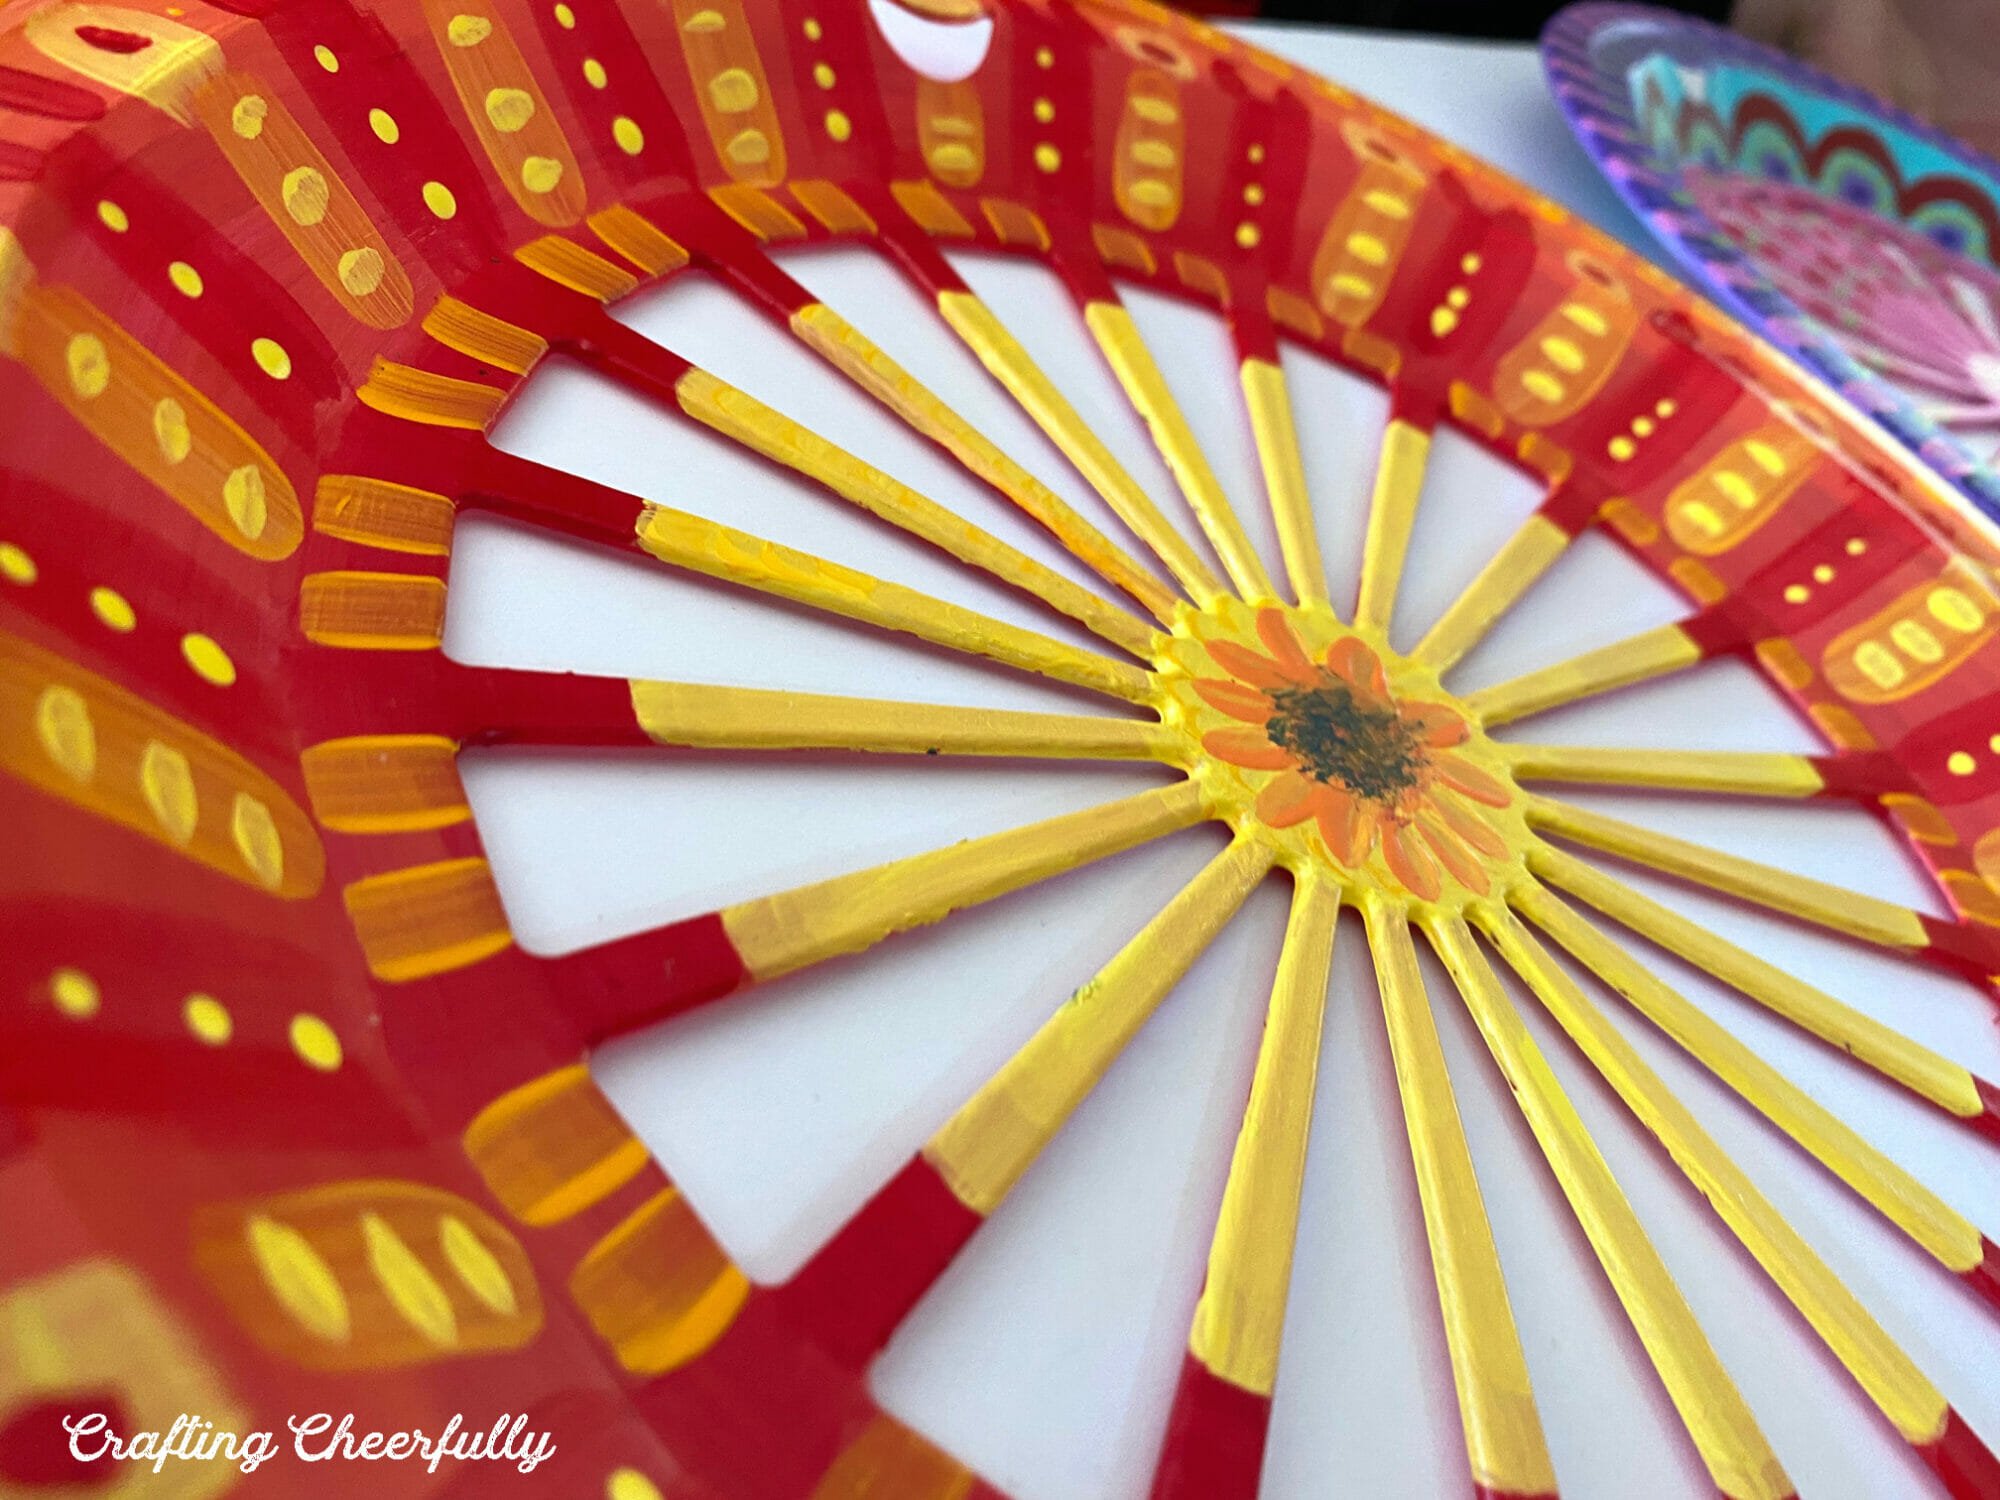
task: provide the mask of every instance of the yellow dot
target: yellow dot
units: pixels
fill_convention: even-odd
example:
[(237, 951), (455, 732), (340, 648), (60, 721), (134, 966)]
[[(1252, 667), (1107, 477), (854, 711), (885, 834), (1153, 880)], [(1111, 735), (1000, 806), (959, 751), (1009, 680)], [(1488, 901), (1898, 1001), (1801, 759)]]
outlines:
[(281, 183), (281, 199), (288, 214), (300, 227), (313, 227), (324, 219), (330, 203), (330, 188), (324, 176), (313, 167), (297, 167), (286, 173)]
[(546, 194), (553, 191), (560, 181), (563, 174), (563, 164), (554, 158), (536, 155), (526, 158), (521, 167), (520, 177), (525, 189), (536, 194)]
[(1448, 336), (1458, 326), (1459, 320), (1457, 313), (1448, 307), (1440, 306), (1433, 309), (1430, 321), (1431, 330), (1436, 337), (1442, 338)]
[(182, 639), (182, 652), (189, 665), (200, 677), (214, 685), (226, 687), (234, 683), (237, 675), (235, 665), (224, 649), (210, 637), (200, 633), (188, 633)]
[(447, 36), (452, 45), (459, 48), (470, 48), (478, 45), (490, 35), (493, 28), (491, 20), (483, 16), (461, 13), (452, 17), (447, 28)]
[(1260, 164), (1265, 160), (1266, 154), (1265, 147), (1261, 144), (1253, 144), (1248, 148), (1247, 159), (1254, 164)]
[(458, 211), (455, 196), (442, 182), (431, 180), (423, 185), (422, 196), (426, 206), (435, 217), (442, 220), (452, 219)]
[(309, 1065), (321, 1071), (333, 1071), (341, 1065), (343, 1052), (339, 1039), (325, 1021), (307, 1012), (293, 1017), (289, 1030), (290, 1042), (298, 1056)]
[(1640, 416), (1633, 420), (1631, 425), (1633, 433), (1638, 437), (1643, 438), (1649, 437), (1656, 429), (1655, 423), (1650, 417)]
[(100, 586), (92, 589), (89, 597), (92, 610), (99, 620), (110, 629), (122, 633), (131, 631), (136, 625), (136, 614), (129, 602), (118, 592), (108, 587)]
[(1455, 310), (1463, 311), (1469, 304), (1471, 299), (1469, 291), (1465, 287), (1454, 286), (1448, 292), (1446, 298), (1447, 304)]
[(1034, 118), (1039, 122), (1045, 124), (1050, 123), (1055, 119), (1056, 111), (1053, 101), (1046, 98), (1038, 98), (1033, 105)]
[(1823, 564), (1814, 568), (1813, 575), (1815, 581), (1821, 584), (1826, 584), (1831, 582), (1835, 576), (1835, 571), (1831, 566)]
[(1655, 410), (1657, 416), (1663, 420), (1671, 418), (1677, 410), (1677, 404), (1671, 399), (1662, 399), (1657, 404)]
[(1616, 461), (1623, 462), (1629, 460), (1636, 451), (1636, 444), (1628, 437), (1619, 434), (1608, 441), (1607, 448), (1609, 455)]
[(35, 728), (42, 748), (52, 762), (75, 782), (84, 783), (91, 781), (97, 767), (97, 739), (88, 704), (73, 688), (53, 683), (44, 690), (36, 703)]
[(1053, 144), (1043, 143), (1036, 146), (1033, 154), (1036, 166), (1044, 173), (1053, 173), (1060, 169), (1062, 159), (1060, 151)]
[(337, 263), (337, 273), (343, 285), (349, 293), (357, 297), (364, 297), (375, 291), (380, 285), (385, 272), (385, 264), (380, 252), (370, 246), (344, 251)]
[(171, 263), (168, 270), (169, 278), (176, 289), (189, 298), (199, 298), (205, 289), (203, 279), (197, 270), (184, 261), (176, 260)]
[(496, 87), (489, 90), (484, 101), (485, 114), (496, 130), (502, 133), (517, 133), (527, 125), (536, 112), (535, 100), (527, 91), (514, 87)]
[(1861, 556), (1867, 551), (1867, 544), (1864, 539), (1857, 537), (1849, 539), (1845, 546), (1845, 550), (1849, 556)]
[(233, 131), (239, 138), (254, 139), (260, 137), (269, 108), (267, 101), (261, 95), (249, 94), (240, 97), (232, 108), (231, 125)]
[(1956, 776), (1969, 776), (1976, 770), (1976, 761), (1972, 755), (1964, 751), (1956, 751), (1949, 756), (1946, 764), (1950, 773)]
[(186, 460), (192, 450), (193, 438), (185, 410), (181, 403), (170, 397), (163, 397), (154, 406), (152, 423), (156, 444), (163, 459), (170, 465), (177, 465)]
[(2000, 755), (2000, 733), (1990, 737), (1988, 743), (1989, 749), (1995, 753)]
[(89, 975), (77, 969), (65, 967), (57, 969), (50, 977), (49, 986), (52, 1001), (61, 1013), (75, 1019), (86, 1019), (98, 1013), (101, 1002), (99, 987)]
[(385, 110), (378, 107), (370, 109), (368, 117), (370, 126), (373, 132), (384, 144), (393, 145), (400, 140), (400, 129), (394, 117)]
[(84, 400), (92, 399), (102, 394), (110, 382), (111, 368), (108, 351), (102, 340), (93, 334), (79, 333), (72, 336), (66, 347), (65, 355), (70, 382), (75, 393)]
[(192, 994), (186, 1000), (183, 1007), (183, 1019), (188, 1028), (197, 1039), (210, 1046), (220, 1046), (226, 1044), (233, 1034), (233, 1021), (227, 1009), (212, 996), (205, 994)]
[(105, 227), (115, 233), (125, 233), (130, 227), (129, 217), (124, 209), (113, 201), (106, 199), (97, 203), (97, 215)]
[(594, 58), (586, 58), (582, 65), (583, 74), (588, 84), (595, 89), (603, 89), (606, 85), (608, 76), (604, 67), (600, 61)]
[(1258, 227), (1252, 223), (1246, 222), (1238, 225), (1235, 234), (1235, 240), (1238, 246), (1246, 250), (1255, 248), (1260, 241), (1261, 237)]
[(815, 18), (807, 18), (803, 24), (803, 33), (809, 41), (817, 42), (821, 40), (824, 34), (822, 24)]
[(1046, 47), (1038, 48), (1035, 56), (1035, 60), (1038, 67), (1046, 70), (1054, 66), (1054, 56), (1052, 50)]
[(1246, 204), (1253, 207), (1261, 206), (1265, 200), (1266, 194), (1261, 184), (1251, 183), (1244, 188), (1243, 199)]
[(5, 577), (9, 582), (23, 586), (32, 585), (38, 577), (38, 569), (31, 556), (23, 549), (13, 543), (0, 543), (0, 577)]
[(638, 124), (629, 117), (620, 115), (612, 122), (612, 133), (617, 146), (628, 155), (638, 155), (644, 147), (644, 135)]
[(1794, 584), (1786, 587), (1782, 595), (1787, 603), (1802, 604), (1810, 597), (1810, 591), (1802, 585)]
[(248, 793), (239, 791), (233, 799), (231, 821), (232, 839), (246, 866), (263, 886), (276, 891), (283, 884), (284, 864), (283, 842), (267, 805)]
[(625, 1467), (613, 1472), (607, 1479), (605, 1487), (605, 1500), (662, 1500), (661, 1492), (653, 1482), (636, 1469)]
[(554, 6), (553, 14), (559, 26), (566, 30), (574, 30), (576, 19), (572, 9), (568, 4), (559, 3)]
[(852, 136), (852, 125), (850, 119), (842, 111), (834, 110), (827, 113), (824, 120), (824, 127), (829, 137), (838, 142), (844, 142)]
[(814, 81), (821, 90), (829, 90), (836, 86), (837, 78), (834, 68), (823, 62), (815, 65), (813, 72)]
[(293, 370), (289, 354), (281, 344), (267, 337), (254, 338), (251, 347), (253, 358), (266, 375), (275, 380), (286, 380)]
[(1468, 253), (1462, 257), (1460, 264), (1463, 272), (1468, 275), (1475, 275), (1481, 270), (1483, 262), (1480, 256), (1475, 253)]
[(322, 44), (314, 47), (314, 57), (323, 70), (330, 74), (338, 73), (340, 65), (337, 58), (330, 48)]

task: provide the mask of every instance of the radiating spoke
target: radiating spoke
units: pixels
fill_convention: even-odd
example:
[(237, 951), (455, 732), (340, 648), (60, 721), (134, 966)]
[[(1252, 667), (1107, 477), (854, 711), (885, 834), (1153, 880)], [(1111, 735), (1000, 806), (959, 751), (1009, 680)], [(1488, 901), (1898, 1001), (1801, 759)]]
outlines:
[(1529, 517), (1482, 569), (1415, 647), (1411, 657), (1443, 674), (1464, 657), (1533, 586), (1568, 548), (1572, 535), (1539, 512)]
[(863, 1369), (1101, 1078), (1143, 1023), (1220, 932), (1271, 865), (1270, 852), (1240, 839), (1213, 860), (1027, 1042), (837, 1234), (777, 1295), (791, 1324), (857, 1369)]
[(1093, 300), (1082, 309), (1086, 325), (1132, 405), (1147, 426), (1157, 448), (1239, 596), (1251, 600), (1275, 597), (1275, 588), (1130, 311), (1116, 300)]
[(1111, 540), (833, 310), (822, 303), (810, 303), (794, 314), (790, 322), (799, 339), (912, 428), (948, 450), (964, 467), (1035, 519), (1075, 556), (1162, 621), (1171, 618), (1177, 599), (1173, 592), (1125, 550)]
[(1488, 728), (1692, 666), (1704, 658), (1703, 649), (1680, 625), (1666, 625), (1470, 694), (1463, 702)]
[(1841, 933), (1891, 948), (1922, 949), (1929, 943), (1921, 916), (1906, 907), (1546, 798), (1532, 798), (1526, 808), (1529, 823), (1537, 829)]
[(923, 1153), (962, 1202), (983, 1215), (991, 1213), (1192, 963), (1207, 948), (1272, 864), (1273, 853), (1259, 842), (1239, 839), (1215, 859), (1089, 982), (1076, 992), (983, 1088), (932, 1138)]
[(1829, 786), (1818, 757), (1780, 753), (1606, 748), (1500, 743), (1497, 747), (1517, 780), (1598, 784), (1784, 798), (1808, 798), (1819, 794)]
[(1783, 1131), (1931, 1256), (2000, 1306), (2000, 1253), (1992, 1252), (1980, 1230), (1732, 1034), (1641, 965), (1629, 952), (1544, 888), (1535, 885), (1516, 894), (1516, 907), (1705, 1068)]
[(690, 416), (747, 448), (811, 478), (865, 510), (933, 544), (961, 562), (1023, 590), (1107, 640), (1144, 659), (1153, 653), (1154, 633), (1151, 627), (938, 504), (706, 371), (695, 368), (682, 377), (673, 389), (681, 406)]
[(1390, 627), (1400, 587), (1408, 545), (1424, 481), (1431, 440), (1430, 430), (1401, 417), (1393, 417), (1384, 428), (1365, 540), (1355, 624), (1384, 632)]
[(1114, 660), (824, 559), (683, 512), (648, 505), (639, 517), (635, 534), (640, 548), (665, 563), (762, 591), (881, 628), (907, 633), (952, 650), (979, 656), (1136, 703), (1150, 701), (1151, 677), (1137, 665)]
[(1204, 604), (1226, 592), (1220, 581), (1197, 552), (1173, 526), (1011, 332), (979, 297), (966, 290), (944, 290), (938, 294), (938, 306), (945, 321), (1128, 528), (1156, 554), (1195, 602)]
[(1909, 1090), (1991, 1135), (1999, 1124), (1990, 1113), (1977, 1080), (1963, 1067), (1751, 954), (1566, 853), (1539, 844), (1531, 851), (1530, 864), (1537, 874), (1805, 1030), (1835, 1046)]
[[(1943, 1437), (1951, 1413), (1942, 1394), (1699, 1123), (1516, 917), (1504, 910), (1488, 908), (1480, 923), (1499, 951), (1644, 1128), (1664, 1146), (1671, 1158), (1904, 1438), (1920, 1449), (1929, 1449)], [(1989, 1477), (2000, 1478), (1988, 1454), (1985, 1467)]]
[(1255, 1496), (1277, 1367), (1304, 1172), (1339, 895), (1335, 885), (1310, 872), (1298, 877), (1254, 1075), (1208, 1257), (1206, 1282), (1193, 1317), (1188, 1348), (1155, 1477), (1152, 1500), (1249, 1500)]
[(1503, 1275), (1405, 916), (1382, 902), (1369, 902), (1364, 910), (1430, 1251), (1473, 1479), (1480, 1492), (1516, 1496), (1554, 1494), (1555, 1481)]
[(1176, 785), (930, 851), (749, 901), (555, 960), (551, 965), (573, 971), (576, 983), (569, 990), (584, 1039), (592, 1043), (837, 956), (861, 952), (894, 935), (938, 922), (957, 909), (974, 906), (1195, 824), (1207, 816), (1197, 787), (1185, 780)]
[(1475, 1021), (1718, 1488), (1732, 1500), (1785, 1500), (1794, 1490), (1736, 1386), (1712, 1348), (1598, 1150), (1462, 919), (1448, 914), (1437, 919), (1427, 932)]
[(632, 713), (643, 732), (658, 744), (719, 749), (825, 749), (928, 755), (961, 755), (1126, 760), (1164, 758), (1172, 752), (1171, 738), (1159, 724), (1138, 720), (997, 710), (689, 683), (633, 681), (630, 688)]
[(1327, 576), (1313, 513), (1291, 398), (1282, 364), (1254, 357), (1241, 361), (1240, 381), (1289, 584), (1300, 604), (1329, 603)]

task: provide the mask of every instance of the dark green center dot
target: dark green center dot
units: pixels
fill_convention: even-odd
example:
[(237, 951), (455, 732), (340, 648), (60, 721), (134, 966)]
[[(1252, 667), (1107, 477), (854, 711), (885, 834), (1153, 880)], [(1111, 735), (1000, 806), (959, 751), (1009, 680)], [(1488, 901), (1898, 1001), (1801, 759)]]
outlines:
[(1405, 723), (1393, 705), (1381, 705), (1358, 698), (1347, 684), (1329, 675), (1318, 686), (1285, 688), (1266, 693), (1275, 706), (1264, 731), (1270, 742), (1294, 756), (1305, 775), (1326, 784), (1337, 785), (1357, 796), (1386, 806), (1417, 787), (1427, 759), (1418, 727)]

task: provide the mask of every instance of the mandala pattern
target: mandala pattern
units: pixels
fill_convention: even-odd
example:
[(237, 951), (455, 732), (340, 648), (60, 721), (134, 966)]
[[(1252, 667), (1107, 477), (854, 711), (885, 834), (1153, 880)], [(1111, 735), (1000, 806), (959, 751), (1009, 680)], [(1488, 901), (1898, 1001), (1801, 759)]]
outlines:
[[(983, 1500), (998, 1489), (876, 1403), (869, 1366), (1259, 882), (1278, 871), (1293, 898), (1257, 1062), (1149, 1484), (1156, 1497), (1231, 1500), (1256, 1494), (1274, 1392), (1336, 914), (1358, 909), (1374, 963), (1426, 1233), (1476, 1496), (1551, 1495), (1557, 1478), (1416, 951), (1436, 952), (1719, 1492), (1778, 1500), (1792, 1484), (1516, 1006), (1534, 997), (1792, 1304), (1871, 1410), (1954, 1497), (2000, 1496), (2000, 1466), (1937, 1386), (1640, 1057), (1559, 949), (1798, 1145), (1951, 1279), (2000, 1312), (2000, 1252), (1977, 1226), (1660, 978), (1618, 932), (1676, 955), (1978, 1138), (2000, 1146), (2000, 1091), (1968, 1069), (1641, 894), (1605, 867), (1634, 864), (1993, 988), (2000, 957), (2000, 601), (1983, 532), (1795, 371), (1656, 271), (1452, 147), (1237, 42), (1134, 0), (911, 0), (900, 20), (983, 28), (983, 61), (956, 81), (915, 70), (878, 19), (888, 0), (431, 0), (369, 12), (342, 0), (236, 0), (201, 7), (15, 6), (0, 32), (0, 773), (0, 1221), (0, 1489), (133, 1478), (67, 1471), (55, 1416), (69, 1405), (241, 1413), (262, 1425), (367, 1397), (382, 1423), (517, 1410), (564, 1441), (522, 1492), (632, 1500)], [(590, 1049), (1204, 822), (1227, 832), (1221, 852), (781, 1282), (749, 1277), (591, 1079)], [(1157, 764), (1158, 789), (545, 958), (518, 945), (458, 772), (467, 745), (904, 755), (913, 786), (942, 754)], [(458, 518), (494, 516), (730, 591), (1067, 687), (1096, 712), (1038, 713), (477, 666), (442, 650)], [(694, 436), (787, 468), (817, 495), (1018, 594), (1046, 629), (1014, 624), (681, 507), (728, 504), (665, 472), (644, 496), (535, 463), (488, 440), (497, 419), (553, 358), (639, 394)], [(947, 509), (611, 314), (625, 298), (688, 274), (706, 276), (979, 480), (980, 511)], [(1596, 815), (1546, 794), (1564, 781), (1857, 804), (1890, 820), (1950, 903), (1942, 918)], [(1496, 727), (1732, 655), (1752, 664), (1822, 735), (1824, 754), (1634, 751), (1492, 739)], [(1061, 495), (790, 275), (781, 252), (835, 242), (879, 249), (1069, 465)], [(1600, 531), (1690, 603), (1682, 619), (1472, 692), (1452, 685), (1465, 657), (1581, 536)], [(1407, 650), (1390, 638), (1436, 432), (1461, 433), (1540, 483), (1543, 498)], [(1040, 262), (1158, 449), (1173, 489), (1144, 488), (943, 251), (945, 247)], [(1132, 285), (1188, 300), (1226, 323), (1262, 494), (1229, 493), (1124, 301)], [(1309, 494), (1286, 351), (1309, 350), (1389, 392), (1369, 495)], [(1318, 525), (1345, 503), (1366, 511), (1358, 597), (1333, 599)], [(489, 1477), (384, 1472), (373, 1494), (484, 1497)], [(1041, 528), (1059, 570), (984, 527), (1005, 511)], [(337, 1493), (351, 1478), (312, 1470), (288, 1493)]]

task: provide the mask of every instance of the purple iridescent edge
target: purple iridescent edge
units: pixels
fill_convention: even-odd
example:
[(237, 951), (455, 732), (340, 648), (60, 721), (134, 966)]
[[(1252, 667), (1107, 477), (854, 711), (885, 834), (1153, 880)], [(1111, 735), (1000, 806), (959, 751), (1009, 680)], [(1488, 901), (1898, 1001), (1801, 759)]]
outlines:
[(1681, 167), (1661, 160), (1644, 138), (1624, 77), (1600, 62), (1604, 42), (1616, 27), (1692, 66), (1721, 59), (1783, 78), (1794, 85), (1874, 116), (1884, 125), (1919, 138), (1964, 164), (1971, 174), (2000, 181), (2000, 167), (1897, 107), (1766, 46), (1697, 19), (1643, 5), (1589, 0), (1558, 12), (1542, 33), (1540, 49), (1546, 79), (1573, 134), (1622, 200), (1709, 294), (1756, 332), (1790, 353), (1879, 423), (1985, 515), (2000, 522), (2000, 474), (1926, 416), (1895, 387), (1848, 352), (1821, 323), (1779, 290), (1747, 255), (1704, 214), (1683, 185)]

